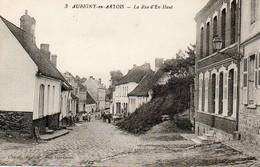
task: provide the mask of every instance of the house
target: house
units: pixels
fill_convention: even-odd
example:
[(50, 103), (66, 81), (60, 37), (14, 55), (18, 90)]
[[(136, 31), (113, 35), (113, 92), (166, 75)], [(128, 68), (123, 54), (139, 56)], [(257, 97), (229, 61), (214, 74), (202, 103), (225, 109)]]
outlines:
[(154, 83), (154, 73), (147, 73), (136, 87), (134, 90), (129, 93), (128, 94), (129, 113), (131, 114), (131, 113), (135, 112), (135, 110), (142, 106), (144, 104), (148, 103), (152, 98), (152, 90)]
[[(237, 132), (238, 128), (238, 100), (237, 98), (239, 94), (238, 87), (238, 64), (226, 53), (237, 52), (239, 46), (238, 43), (239, 0), (210, 0), (196, 15), (195, 20), (197, 25), (196, 46), (196, 51), (197, 55), (196, 60), (195, 104), (195, 132), (197, 135), (201, 135), (209, 133), (214, 134), (214, 138), (218, 140), (229, 140), (233, 138), (233, 134)], [(222, 49), (218, 51), (213, 46), (213, 39), (217, 39), (214, 37), (219, 37), (222, 41)]]
[(137, 66), (134, 65), (134, 66), (116, 85), (115, 90), (113, 93), (113, 101), (111, 105), (111, 111), (110, 111), (113, 115), (117, 114), (121, 113), (120, 114), (124, 113), (125, 115), (126, 113), (128, 114), (130, 113), (129, 109), (129, 105), (128, 93), (132, 92), (138, 85), (143, 79), (146, 75), (153, 72), (150, 67), (150, 64), (148, 63), (143, 64), (145, 65)]
[(75, 78), (70, 72), (65, 72), (63, 75), (64, 77), (71, 86), (73, 90), (72, 91), (69, 95), (69, 112), (71, 112), (73, 117), (75, 117), (77, 115), (78, 111), (78, 99), (79, 101), (78, 95), (80, 87)]
[(45, 132), (46, 128), (57, 129), (59, 125), (61, 111), (60, 98), (63, 91), (69, 91), (71, 88), (64, 78), (55, 66), (57, 57), (51, 55), (48, 44), (41, 44), (40, 50), (36, 45), (34, 32), (36, 22), (33, 17), (29, 16), (27, 10), (24, 15), (20, 18), (20, 28), (15, 25), (4, 18), (0, 16), (0, 39), (5, 39), (0, 41), (0, 86), (1, 99), (0, 104), (0, 129), (6, 131), (17, 132), (31, 135), (34, 127), (38, 127), (41, 132)]
[(244, 56), (241, 62), (241, 66), (240, 95), (239, 128), (239, 132), (241, 136), (242, 141), (260, 145), (260, 82), (260, 19), (260, 0), (241, 0), (241, 42), (240, 49)]
[(78, 82), (77, 82), (75, 77), (69, 72), (64, 72), (66, 73), (63, 73), (64, 78), (66, 79), (68, 83), (72, 86), (73, 90), (73, 92), (72, 92), (76, 97), (79, 91), (79, 86)]
[(86, 93), (86, 104), (85, 109), (87, 113), (92, 113), (96, 112), (97, 108), (97, 103), (96, 102), (92, 97), (88, 91)]
[(106, 88), (104, 84), (103, 85), (102, 81), (100, 77), (98, 80), (93, 77), (93, 76), (91, 76), (82, 84), (87, 87), (87, 89), (91, 96), (96, 101), (97, 105), (97, 111), (104, 111), (105, 109)]

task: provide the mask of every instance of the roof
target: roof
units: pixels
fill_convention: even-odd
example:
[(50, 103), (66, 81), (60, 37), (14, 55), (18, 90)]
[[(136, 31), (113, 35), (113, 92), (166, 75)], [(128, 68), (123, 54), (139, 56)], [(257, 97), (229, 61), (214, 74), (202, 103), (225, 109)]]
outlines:
[(149, 96), (148, 92), (149, 92), (160, 78), (164, 73), (162, 70), (159, 70), (155, 73), (149, 73), (144, 77), (136, 88), (127, 95), (130, 96), (147, 96), (145, 97)]
[(90, 92), (87, 92), (86, 97), (86, 104), (96, 104), (96, 102), (95, 101), (89, 93)]
[(149, 73), (153, 73), (153, 71), (145, 65), (141, 65), (143, 66), (134, 67), (133, 69), (129, 70), (129, 72), (121, 79), (120, 80), (116, 85), (127, 84), (125, 83), (133, 82), (138, 83), (143, 79), (145, 75)]
[(44, 56), (44, 55), (36, 45), (36, 44), (29, 40), (27, 40), (28, 33), (27, 33), (23, 30), (7, 20), (1, 16), (0, 17), (4, 23), (12, 33), (22, 46), (34, 62), (37, 66), (39, 71), (37, 72), (41, 75), (47, 76), (53, 78), (66, 82), (65, 78), (62, 75), (55, 66), (52, 65), (51, 61)]

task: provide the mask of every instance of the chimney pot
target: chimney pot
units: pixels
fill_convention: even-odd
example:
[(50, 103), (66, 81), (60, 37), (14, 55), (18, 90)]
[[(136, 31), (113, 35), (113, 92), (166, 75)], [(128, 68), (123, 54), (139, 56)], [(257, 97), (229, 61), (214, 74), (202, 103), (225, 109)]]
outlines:
[(52, 55), (51, 58), (51, 62), (56, 68), (57, 64), (57, 55)]
[(35, 43), (35, 28), (36, 22), (34, 18), (28, 15), (28, 10), (25, 10), (25, 13), (22, 17), (21, 15), (20, 22), (20, 28), (24, 30), (26, 33), (26, 40), (28, 40), (34, 43)]
[(40, 49), (43, 51), (49, 52), (49, 44), (40, 44)]
[(40, 44), (40, 49), (42, 52), (47, 58), (47, 59), (51, 60), (51, 54), (49, 50), (49, 44)]

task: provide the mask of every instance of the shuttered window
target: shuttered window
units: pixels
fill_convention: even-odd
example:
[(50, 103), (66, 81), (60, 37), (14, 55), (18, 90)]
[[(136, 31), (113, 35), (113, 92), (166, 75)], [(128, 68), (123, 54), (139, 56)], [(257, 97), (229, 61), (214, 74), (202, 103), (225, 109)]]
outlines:
[(260, 54), (258, 52), (257, 57), (258, 67), (257, 65), (258, 69), (258, 80), (255, 81), (258, 81), (258, 85), (260, 89)]
[(256, 56), (255, 63), (255, 86), (257, 89), (258, 84), (257, 80), (258, 82), (258, 54), (254, 55)]
[(247, 80), (248, 76), (247, 78), (248, 72), (248, 63), (246, 58), (244, 59), (243, 68), (244, 66), (243, 71), (243, 86), (246, 87), (247, 87)]

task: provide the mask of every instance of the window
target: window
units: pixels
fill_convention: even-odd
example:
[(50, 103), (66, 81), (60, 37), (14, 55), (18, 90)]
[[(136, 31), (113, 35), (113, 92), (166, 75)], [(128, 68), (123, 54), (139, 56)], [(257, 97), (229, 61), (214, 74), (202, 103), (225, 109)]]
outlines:
[(199, 78), (199, 111), (202, 111), (202, 93), (203, 79), (203, 73), (200, 73)]
[(236, 1), (234, 0), (231, 4), (231, 44), (235, 43), (236, 41), (236, 30), (237, 28), (236, 29), (237, 16), (236, 18), (237, 14)]
[(255, 64), (255, 86), (257, 89), (258, 84), (257, 80), (258, 82), (258, 56), (256, 53), (255, 57), (256, 55)]
[(260, 87), (260, 54), (258, 54), (258, 84)]
[(207, 57), (210, 53), (209, 54), (210, 40), (210, 22), (207, 23), (206, 36), (206, 55)]
[(53, 86), (52, 95), (52, 109), (54, 112), (55, 102), (55, 94), (56, 94), (55, 90), (55, 86)]
[(202, 26), (201, 30), (200, 34), (201, 32), (200, 37), (200, 53), (202, 59), (204, 56), (204, 46), (203, 48), (204, 42), (204, 29)]
[(221, 37), (223, 42), (222, 47), (223, 48), (225, 48), (226, 32), (226, 9), (224, 9), (222, 10), (221, 25)]
[(203, 74), (202, 83), (202, 111), (205, 111), (205, 79)]
[(216, 15), (213, 20), (213, 37), (217, 36), (217, 24), (218, 20)]
[(39, 101), (38, 116), (40, 117), (44, 116), (44, 95), (45, 87), (42, 83), (40, 86), (39, 95)]
[(212, 85), (211, 88), (211, 96), (212, 94), (211, 98), (212, 110), (211, 109), (212, 113), (215, 113), (215, 106), (216, 92), (216, 74), (212, 74), (211, 85)]
[(224, 85), (223, 87), (224, 83), (223, 80), (224, 82), (224, 73), (222, 72), (220, 72), (219, 81), (219, 114), (221, 115), (223, 112), (223, 101), (224, 95), (223, 97)]
[(50, 112), (49, 109), (50, 111), (50, 85), (48, 85), (47, 90), (47, 114), (51, 113)]
[(257, 8), (256, 1), (257, 0), (251, 0), (251, 11), (250, 9), (251, 13), (251, 24), (255, 23), (256, 21), (256, 16), (257, 12), (256, 14), (257, 11), (256, 6)]
[(246, 58), (244, 59), (243, 68), (244, 66), (243, 71), (243, 86), (246, 87), (247, 87), (247, 80), (248, 76), (247, 78), (248, 72), (248, 66), (247, 65), (248, 63)]
[[(218, 34), (217, 29), (218, 29), (217, 25), (219, 24), (217, 24), (218, 20), (216, 15), (213, 20), (213, 38), (217, 36)], [(215, 48), (214, 51), (215, 52), (216, 52)]]
[(228, 79), (228, 116), (232, 116), (233, 114), (233, 105), (234, 99), (233, 101), (234, 95), (234, 76), (235, 74), (234, 69), (230, 69), (232, 70), (229, 70)]

